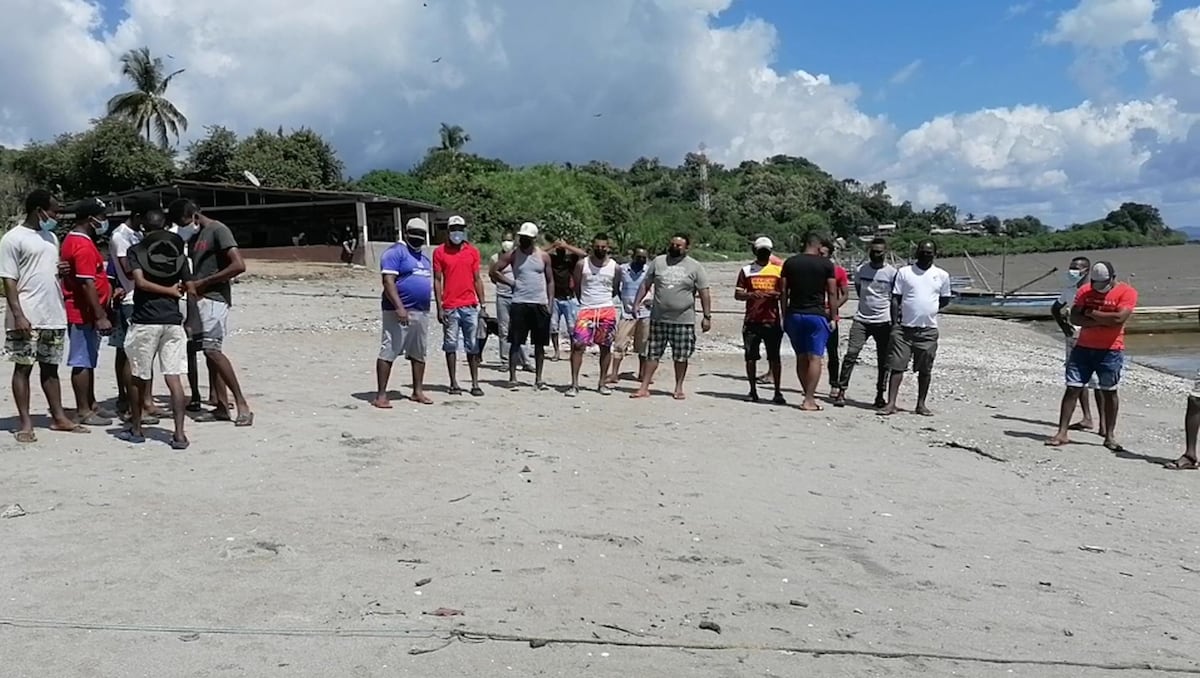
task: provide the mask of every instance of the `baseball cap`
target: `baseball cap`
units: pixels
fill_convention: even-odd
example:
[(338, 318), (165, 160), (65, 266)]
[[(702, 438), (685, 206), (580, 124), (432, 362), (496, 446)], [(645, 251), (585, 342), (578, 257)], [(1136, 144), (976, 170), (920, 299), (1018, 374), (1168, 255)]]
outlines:
[(1112, 288), (1115, 282), (1116, 275), (1115, 270), (1112, 264), (1104, 260), (1093, 265), (1090, 275), (1090, 279), (1093, 289), (1100, 292), (1105, 292)]
[(532, 222), (524, 222), (520, 227), (518, 231), (518, 237), (526, 237), (535, 238), (538, 236), (539, 230), (536, 224)]
[(756, 239), (753, 244), (753, 249), (757, 250), (762, 249), (773, 249), (773, 243), (770, 238), (764, 236)]
[(95, 217), (100, 217), (106, 215), (108, 211), (107, 205), (102, 201), (96, 198), (89, 198), (76, 203), (71, 210), (74, 214), (76, 219), (80, 221)]
[(464, 218), (455, 214), (454, 216), (449, 217), (448, 222), (448, 227), (452, 227), (459, 226), (466, 227), (466, 222)]
[(428, 233), (428, 226), (424, 220), (415, 216), (407, 221), (405, 227), (405, 231), (419, 231), (424, 233)]

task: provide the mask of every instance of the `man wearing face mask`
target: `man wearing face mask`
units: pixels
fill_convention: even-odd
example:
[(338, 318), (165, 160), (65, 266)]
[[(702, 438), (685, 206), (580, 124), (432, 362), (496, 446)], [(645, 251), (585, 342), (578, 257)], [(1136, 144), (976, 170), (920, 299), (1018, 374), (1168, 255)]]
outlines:
[(428, 226), (421, 218), (412, 218), (405, 224), (404, 241), (389, 247), (380, 258), (383, 291), (381, 300), (382, 316), (380, 349), (376, 364), (377, 382), (377, 394), (371, 405), (381, 409), (393, 408), (387, 392), (393, 364), (398, 357), (403, 356), (410, 362), (412, 377), (412, 391), (410, 399), (418, 404), (432, 404), (432, 400), (424, 393), (424, 381), (429, 323), (429, 312), (433, 288), (432, 263), (423, 250), (428, 238)]
[(888, 380), (888, 362), (889, 340), (892, 328), (891, 316), (892, 292), (897, 271), (895, 267), (885, 262), (887, 246), (885, 238), (877, 237), (871, 241), (868, 250), (868, 260), (858, 267), (854, 281), (858, 303), (849, 333), (848, 346), (835, 387), (834, 407), (844, 407), (846, 394), (854, 368), (868, 339), (874, 340), (878, 372), (874, 405), (878, 410), (886, 406), (885, 396)]
[[(1091, 262), (1087, 257), (1079, 256), (1071, 260), (1067, 274), (1067, 283), (1059, 298), (1051, 307), (1052, 316), (1064, 334), (1066, 349), (1066, 361), (1069, 362), (1078, 330), (1070, 321), (1070, 311), (1079, 290), (1087, 281), (1088, 273), (1091, 268)], [(1080, 405), (1082, 412), (1082, 420), (1071, 426), (1071, 430), (1091, 430), (1094, 426), (1089, 397), (1086, 390), (1080, 399)], [(1094, 375), (1087, 385), (1087, 390), (1094, 393), (1101, 431), (1104, 429), (1104, 410), (1101, 404), (1101, 396), (1097, 389), (1097, 381)]]
[(574, 275), (573, 282), (580, 308), (572, 335), (571, 369), (572, 381), (566, 395), (572, 397), (579, 394), (579, 376), (585, 351), (590, 346), (599, 346), (600, 364), (598, 383), (598, 392), (602, 395), (612, 395), (606, 379), (611, 362), (611, 349), (617, 325), (617, 311), (612, 299), (617, 295), (620, 285), (620, 270), (616, 263), (609, 255), (609, 240), (607, 234), (601, 233), (594, 236), (591, 255), (578, 263)]
[(1095, 375), (1102, 414), (1100, 431), (1106, 448), (1113, 451), (1122, 451), (1122, 446), (1116, 441), (1115, 431), (1119, 410), (1118, 388), (1125, 362), (1124, 345), (1125, 324), (1137, 305), (1138, 293), (1131, 285), (1117, 280), (1115, 268), (1110, 262), (1102, 261), (1092, 265), (1088, 282), (1081, 286), (1072, 305), (1070, 319), (1072, 324), (1080, 328), (1065, 370), (1066, 387), (1061, 403), (1058, 432), (1045, 443), (1053, 447), (1070, 443), (1069, 435), (1070, 423), (1076, 402), (1084, 397), (1087, 384)]
[[(493, 275), (489, 271), (489, 276), (494, 285), (495, 293), (496, 316), (499, 339), (499, 360), (502, 368), (507, 368), (510, 350), (509, 336), (510, 322), (510, 313), (512, 302), (512, 288), (504, 281), (512, 279), (511, 265)], [(505, 232), (502, 236), (500, 253), (493, 254), (489, 263), (493, 264), (497, 262), (501, 253), (508, 253), (514, 249), (515, 241), (513, 233)], [(523, 347), (518, 347), (522, 368), (526, 371), (532, 371), (532, 367), (529, 363)]]
[(18, 443), (36, 443), (30, 411), (30, 381), (34, 364), (39, 366), (41, 384), (51, 416), (51, 430), (86, 433), (86, 429), (66, 416), (62, 404), (58, 368), (64, 353), (67, 318), (59, 280), (59, 245), (54, 232), (57, 227), (58, 203), (47, 190), (36, 189), (25, 200), (26, 217), (23, 223), (10, 229), (0, 237), (0, 278), (3, 282), (8, 311), (5, 315), (6, 338), (4, 352), (14, 366), (12, 382), (13, 398), (19, 414), (19, 425), (14, 437)]
[[(131, 248), (140, 242), (143, 236), (143, 215), (156, 207), (151, 201), (137, 200), (131, 204), (129, 217), (112, 231), (109, 241), (109, 262), (117, 283), (113, 295), (117, 310), (113, 331), (109, 338), (109, 345), (115, 348), (114, 367), (118, 384), (117, 413), (126, 413), (130, 407), (127, 398), (130, 391), (131, 375), (124, 346), (124, 339), (130, 324), (130, 319), (133, 309), (134, 285), (131, 275), (131, 264), (128, 253)], [(153, 402), (147, 401), (143, 406), (143, 410), (153, 410)]]
[(782, 267), (772, 262), (773, 242), (764, 236), (756, 239), (754, 243), (755, 261), (743, 267), (738, 274), (734, 295), (735, 299), (745, 303), (745, 311), (742, 333), (749, 390), (748, 399), (752, 402), (759, 402), (756, 373), (757, 363), (761, 357), (760, 348), (765, 346), (770, 375), (774, 388), (773, 403), (779, 405), (787, 404), (781, 392), (781, 347), (783, 332), (781, 323), (782, 313), (780, 302), (782, 297)]
[(887, 404), (879, 413), (883, 415), (892, 415), (899, 411), (897, 401), (904, 374), (910, 363), (918, 376), (918, 396), (915, 411), (918, 415), (933, 416), (927, 405), (927, 397), (930, 389), (932, 371), (938, 344), (938, 312), (951, 302), (950, 275), (935, 264), (936, 246), (932, 241), (921, 241), (916, 249), (916, 263), (902, 267), (897, 274), (892, 292), (893, 300), (891, 312), (894, 326), (890, 339), (891, 345), (889, 363), (891, 374)]
[(580, 260), (588, 256), (587, 252), (569, 243), (565, 238), (560, 236), (548, 247), (555, 284), (555, 296), (553, 302), (551, 322), (551, 342), (553, 349), (553, 360), (557, 362), (560, 358), (559, 336), (561, 328), (566, 328), (562, 331), (570, 338), (574, 328), (579, 308), (577, 294), (573, 287), (574, 273)]
[(71, 368), (71, 380), (76, 403), (76, 421), (87, 426), (109, 426), (116, 414), (100, 411), (95, 397), (94, 372), (98, 362), (101, 335), (108, 335), (113, 330), (107, 311), (111, 293), (104, 259), (93, 240), (108, 230), (107, 207), (101, 200), (87, 199), (72, 207), (75, 217), (73, 229), (66, 235), (62, 244), (60, 258), (71, 269), (71, 275), (63, 279), (62, 284), (68, 328), (69, 347), (66, 364)]
[(484, 297), (483, 279), (480, 271), (481, 256), (478, 250), (467, 241), (466, 223), (462, 216), (454, 215), (448, 219), (448, 240), (433, 252), (434, 289), (439, 323), (443, 325), (443, 344), (449, 379), (449, 395), (459, 395), (463, 392), (456, 379), (456, 365), (459, 336), (461, 336), (472, 383), (470, 394), (477, 397), (484, 395), (479, 383), (480, 352), (478, 338), (482, 301)]
[[(546, 344), (550, 341), (551, 302), (555, 295), (555, 282), (549, 255), (534, 244), (539, 233), (537, 224), (526, 222), (519, 228), (517, 248), (502, 254), (491, 265), (489, 274), (492, 279), (511, 288), (513, 292), (510, 313), (509, 389), (514, 390), (519, 387), (516, 378), (517, 365), (520, 358), (519, 349), (528, 340), (533, 342), (535, 362), (535, 390), (547, 389), (543, 376)], [(511, 276), (499, 275), (504, 269), (511, 269)]]
[(621, 310), (619, 323), (612, 350), (613, 354), (612, 366), (607, 382), (614, 385), (620, 381), (620, 366), (625, 355), (632, 347), (639, 360), (639, 369), (637, 375), (639, 381), (645, 365), (646, 346), (648, 342), (650, 315), (650, 296), (646, 297), (642, 305), (635, 306), (639, 290), (644, 280), (647, 268), (648, 254), (645, 248), (639, 246), (632, 250), (630, 262), (620, 266), (619, 296), (621, 303)]
[(703, 332), (710, 332), (712, 317), (711, 299), (707, 274), (701, 264), (687, 255), (690, 244), (689, 235), (678, 233), (670, 239), (667, 253), (658, 257), (650, 264), (633, 306), (640, 307), (652, 289), (654, 293), (645, 363), (639, 388), (630, 398), (647, 398), (656, 369), (668, 346), (671, 350), (675, 376), (674, 400), (685, 400), (684, 383), (689, 361), (695, 350), (695, 298), (699, 296), (703, 314), (701, 326)]

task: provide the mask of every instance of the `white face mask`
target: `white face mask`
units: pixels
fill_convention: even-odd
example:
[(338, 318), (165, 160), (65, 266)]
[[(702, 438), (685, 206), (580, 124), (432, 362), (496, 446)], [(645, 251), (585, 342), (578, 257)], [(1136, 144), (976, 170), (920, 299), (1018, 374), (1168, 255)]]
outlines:
[(185, 243), (191, 240), (191, 238), (197, 233), (197, 227), (193, 224), (188, 224), (190, 225), (178, 227), (177, 234)]
[(452, 244), (459, 245), (466, 241), (466, 235), (465, 231), (450, 231), (448, 235), (448, 239)]
[(501, 244), (501, 248), (504, 253), (507, 253), (512, 251), (514, 247), (514, 241), (510, 240), (504, 240)]

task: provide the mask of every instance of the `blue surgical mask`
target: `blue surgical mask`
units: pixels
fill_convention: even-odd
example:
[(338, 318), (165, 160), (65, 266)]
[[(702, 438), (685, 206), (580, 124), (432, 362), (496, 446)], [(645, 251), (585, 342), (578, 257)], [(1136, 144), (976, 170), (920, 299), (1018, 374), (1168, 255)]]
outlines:
[(448, 233), (448, 238), (451, 243), (457, 245), (461, 245), (466, 239), (466, 235), (465, 231), (452, 231)]
[(48, 216), (43, 220), (39, 220), (39, 227), (44, 232), (52, 232), (57, 229), (58, 224), (57, 220)]
[(1069, 269), (1067, 272), (1067, 277), (1070, 282), (1074, 284), (1078, 284), (1085, 276), (1085, 271), (1081, 270)]
[(177, 234), (186, 244), (195, 235), (197, 228), (194, 224), (178, 227)]
[(107, 233), (109, 229), (109, 223), (106, 221), (102, 221), (100, 222), (93, 222), (93, 225), (96, 235), (103, 235)]

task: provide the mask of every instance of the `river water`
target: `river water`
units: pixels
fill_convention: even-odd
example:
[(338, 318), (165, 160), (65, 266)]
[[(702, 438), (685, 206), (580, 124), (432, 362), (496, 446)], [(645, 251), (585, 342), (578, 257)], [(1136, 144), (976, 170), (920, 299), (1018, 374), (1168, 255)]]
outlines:
[[(1136, 363), (1189, 379), (1195, 378), (1200, 371), (1200, 332), (1174, 332), (1155, 334), (1127, 334), (1125, 338), (1127, 356)], [(1056, 337), (1061, 337), (1061, 332), (1055, 323), (1047, 321), (1036, 323), (1038, 330)]]

